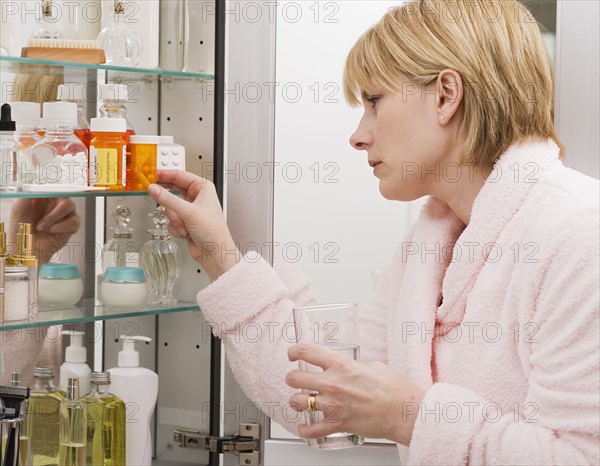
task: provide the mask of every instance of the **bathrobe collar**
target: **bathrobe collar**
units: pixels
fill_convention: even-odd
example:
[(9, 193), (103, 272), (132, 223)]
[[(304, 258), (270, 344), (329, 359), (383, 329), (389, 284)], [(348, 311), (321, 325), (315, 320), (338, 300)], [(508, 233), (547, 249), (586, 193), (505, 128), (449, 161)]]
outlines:
[[(403, 246), (403, 250), (420, 251), (418, 255), (406, 255), (406, 268), (398, 303), (399, 308), (397, 325), (404, 330), (415, 324), (419, 329), (419, 338), (410, 338), (403, 334), (406, 344), (397, 350), (406, 352), (404, 360), (408, 362), (405, 374), (418, 385), (426, 389), (432, 385), (431, 361), (432, 357), (432, 342), (436, 321), (451, 324), (460, 324), (464, 315), (467, 297), (487, 259), (493, 260), (492, 255), (500, 253), (505, 254), (511, 251), (499, 251), (496, 241), (501, 232), (520, 207), (528, 192), (541, 180), (544, 170), (558, 159), (559, 148), (553, 141), (542, 142), (531, 141), (511, 146), (497, 161), (474, 202), (469, 223), (467, 227), (444, 202), (431, 197), (424, 206), (417, 221), (412, 242)], [(439, 296), (443, 294), (443, 304), (439, 306)]]

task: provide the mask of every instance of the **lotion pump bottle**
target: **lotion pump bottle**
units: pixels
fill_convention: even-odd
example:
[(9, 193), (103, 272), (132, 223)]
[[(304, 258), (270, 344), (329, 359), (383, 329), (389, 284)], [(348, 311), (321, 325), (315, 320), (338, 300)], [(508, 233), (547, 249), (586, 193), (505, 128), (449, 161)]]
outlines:
[(140, 336), (122, 336), (123, 350), (118, 353), (118, 367), (109, 369), (111, 381), (111, 391), (128, 405), (132, 404), (138, 407), (136, 417), (138, 422), (127, 422), (126, 429), (126, 464), (131, 465), (150, 466), (152, 458), (152, 444), (150, 426), (151, 418), (158, 398), (158, 375), (151, 370), (139, 366), (139, 354), (135, 349), (135, 343), (139, 341), (150, 342), (151, 338)]
[(68, 330), (62, 332), (63, 335), (70, 335), (70, 345), (66, 349), (65, 360), (60, 369), (60, 388), (68, 393), (68, 379), (76, 377), (79, 381), (79, 392), (86, 395), (90, 390), (90, 386), (91, 370), (86, 363), (87, 355), (87, 351), (83, 344), (83, 338), (84, 332)]

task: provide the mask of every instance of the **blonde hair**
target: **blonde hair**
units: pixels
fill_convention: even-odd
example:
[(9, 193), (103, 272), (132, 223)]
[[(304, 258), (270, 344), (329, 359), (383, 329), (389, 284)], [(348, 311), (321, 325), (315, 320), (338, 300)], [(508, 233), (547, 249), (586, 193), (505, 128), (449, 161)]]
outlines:
[(515, 0), (416, 0), (387, 12), (380, 21), (360, 37), (348, 55), (344, 75), (344, 90), (347, 101), (353, 106), (360, 105), (362, 94), (366, 94), (378, 84), (391, 92), (401, 92), (399, 78), (403, 75), (412, 83), (422, 86), (434, 82), (443, 69), (452, 69), (460, 74), (463, 84), (463, 118), (460, 128), (465, 137), (461, 160), (465, 164), (491, 166), (511, 144), (530, 138), (543, 140), (552, 139), (563, 151), (563, 147), (556, 135), (553, 118), (554, 110), (554, 71), (550, 56), (540, 31), (540, 26), (524, 5)]

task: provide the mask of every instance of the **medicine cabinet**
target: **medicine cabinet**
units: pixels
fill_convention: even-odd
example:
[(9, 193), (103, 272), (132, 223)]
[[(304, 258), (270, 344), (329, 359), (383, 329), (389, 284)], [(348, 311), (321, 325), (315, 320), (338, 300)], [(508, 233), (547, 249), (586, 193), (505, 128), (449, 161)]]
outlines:
[[(132, 224), (135, 240), (141, 245), (151, 237), (145, 232), (152, 226), (148, 215), (156, 205), (144, 192), (30, 192), (0, 193), (0, 216), (8, 231), (11, 206), (23, 199), (66, 197), (73, 199), (82, 225), (62, 250), (55, 255), (55, 260), (77, 264), (84, 281), (84, 297), (75, 308), (38, 312), (37, 316), (27, 321), (0, 323), (0, 356), (7, 353), (10, 345), (17, 345), (25, 353), (33, 347), (40, 349), (40, 339), (50, 342), (58, 326), (84, 331), (89, 365), (95, 371), (116, 366), (116, 358), (122, 344), (118, 339), (120, 335), (144, 335), (152, 338), (152, 342), (139, 347), (141, 364), (159, 373), (159, 397), (153, 421), (155, 464), (219, 464), (219, 454), (205, 450), (179, 447), (173, 440), (176, 429), (185, 428), (213, 435), (223, 434), (218, 412), (221, 401), (221, 345), (211, 334), (195, 300), (195, 294), (209, 283), (205, 273), (189, 256), (185, 242), (178, 241), (184, 261), (173, 293), (179, 301), (173, 307), (132, 311), (109, 311), (98, 303), (97, 275), (101, 272), (100, 252), (115, 226), (111, 214), (118, 205), (125, 204), (133, 211)], [(176, 70), (131, 68), (107, 65), (94, 65), (0, 55), (0, 82), (3, 102), (21, 101), (54, 102), (58, 84), (85, 84), (87, 120), (98, 115), (97, 84), (126, 84), (128, 89), (127, 116), (137, 134), (170, 135), (186, 148), (186, 169), (214, 182), (222, 200), (223, 128), (224, 124), (222, 92), (225, 42), (223, 2), (203, 1), (201, 10), (206, 14), (192, 17), (190, 26), (195, 32), (188, 37), (200, 43), (202, 52), (214, 57), (214, 68), (197, 72)], [(3, 376), (21, 368), (8, 359), (3, 359)], [(161, 52), (167, 54), (172, 42), (166, 33), (160, 37)], [(58, 343), (60, 355), (64, 357), (65, 340)], [(54, 363), (56, 377), (61, 360)]]
[[(216, 182), (233, 236), (244, 250), (257, 244), (267, 261), (273, 259), (273, 242), (299, 242), (299, 225), (322, 231), (313, 222), (314, 209), (324, 209), (323, 199), (315, 195), (315, 185), (309, 185), (314, 204), (308, 204), (306, 190), (276, 169), (303, 162), (289, 150), (292, 145), (304, 155), (323, 156), (321, 168), (335, 156), (343, 169), (334, 178), (348, 181), (354, 153), (346, 139), (359, 120), (333, 112), (331, 105), (324, 105), (333, 88), (324, 85), (340, 85), (342, 68), (319, 67), (320, 59), (330, 63), (348, 51), (327, 48), (338, 27), (357, 38), (357, 22), (377, 5), (381, 13), (400, 2), (345, 1), (333, 2), (252, 2), (216, 0), (215, 69), (211, 74), (118, 68), (0, 57), (0, 77), (3, 101), (7, 92), (31, 91), (26, 85), (10, 88), (17, 75), (40, 92), (48, 91), (56, 77), (67, 82), (100, 83), (125, 82), (136, 100), (128, 104), (128, 116), (138, 134), (169, 134), (186, 147), (186, 169)], [(174, 293), (183, 304), (175, 308), (109, 316), (93, 305), (79, 315), (39, 315), (37, 322), (1, 325), (2, 350), (8, 336), (36, 335), (35, 329), (49, 325), (49, 321), (86, 329), (90, 367), (115, 367), (120, 344), (117, 340), (122, 333), (152, 336), (152, 343), (138, 347), (143, 365), (159, 372), (159, 397), (154, 422), (155, 464), (239, 464), (239, 457), (180, 447), (172, 434), (181, 427), (221, 437), (238, 431), (242, 422), (260, 425), (260, 464), (398, 464), (396, 448), (369, 445), (327, 456), (307, 448), (303, 441), (271, 435), (269, 423), (245, 396), (229, 371), (220, 341), (215, 340), (195, 303), (195, 294), (209, 283), (205, 273), (184, 253), (185, 263)], [(597, 154), (597, 46), (597, 2), (558, 2), (556, 30), (560, 137), (575, 145), (594, 140), (596, 145), (585, 153)], [(82, 252), (86, 245), (104, 244), (113, 224), (109, 214), (120, 204), (127, 204), (134, 212), (133, 225), (137, 241), (145, 242), (150, 225), (147, 215), (156, 205), (143, 193), (70, 193), (82, 218), (82, 226), (67, 259), (85, 264), (86, 302), (93, 302), (97, 262), (85, 262)], [(317, 286), (331, 294), (338, 288), (347, 296), (350, 283), (360, 283), (366, 293), (371, 287), (369, 272), (376, 261), (367, 256), (367, 267), (356, 267), (344, 259), (345, 276), (337, 276), (334, 284), (325, 262), (314, 263), (313, 239), (307, 242), (302, 263)], [(353, 199), (365, 202), (354, 183), (345, 192), (341, 184), (335, 186), (336, 205), (350, 209), (354, 217), (359, 210)], [(372, 236), (372, 223), (354, 224), (351, 239), (362, 243)], [(387, 215), (385, 224), (406, 225), (414, 219), (418, 209), (407, 209), (395, 217)], [(397, 244), (402, 232), (385, 232), (382, 226), (376, 242)], [(595, 94), (573, 93), (582, 86), (576, 79), (596, 79)], [(568, 125), (584, 113), (591, 115), (587, 133)], [(10, 196), (0, 195), (0, 212), (5, 219), (7, 205), (24, 193)], [(583, 52), (595, 67), (575, 73), (583, 63), (572, 50)], [(302, 86), (305, 100), (294, 102), (294, 95), (281, 92), (286, 85), (288, 90)], [(524, 2), (540, 9), (556, 9), (553, 2)], [(582, 41), (576, 34), (592, 30), (591, 39)], [(597, 174), (597, 160), (582, 162)], [(587, 94), (595, 98), (596, 108), (588, 111), (592, 98), (582, 101)], [(303, 181), (316, 174), (306, 165)], [(336, 112), (343, 104), (343, 96), (337, 92)], [(92, 101), (87, 110), (89, 118), (97, 111)], [(538, 17), (552, 31), (553, 21)], [(348, 247), (354, 257), (365, 251)], [(339, 221), (344, 209), (329, 216)], [(254, 177), (256, 167), (263, 167), (260, 178)], [(323, 144), (334, 139), (341, 141), (337, 146)], [(261, 98), (250, 91), (262, 90)], [(318, 273), (327, 275), (327, 281), (321, 280)], [(340, 241), (336, 236), (324, 239)]]

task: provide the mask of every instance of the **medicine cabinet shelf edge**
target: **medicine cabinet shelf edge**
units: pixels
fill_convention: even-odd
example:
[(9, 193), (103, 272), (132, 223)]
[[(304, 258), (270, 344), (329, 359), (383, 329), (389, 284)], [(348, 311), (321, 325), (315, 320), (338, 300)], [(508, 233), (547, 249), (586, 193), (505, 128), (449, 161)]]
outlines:
[(55, 325), (76, 324), (127, 318), (140, 317), (154, 315), (159, 315), (201, 310), (195, 302), (178, 301), (176, 305), (168, 308), (142, 309), (131, 310), (107, 309), (103, 306), (99, 305), (95, 305), (93, 300), (85, 299), (81, 305), (67, 309), (45, 310), (39, 312), (35, 320), (25, 321), (5, 322), (0, 325), (0, 332), (5, 331), (12, 332), (30, 328), (37, 328)]
[(159, 69), (148, 69), (96, 64), (91, 64), (26, 58), (7, 56), (0, 56), (0, 69), (2, 73), (29, 74), (58, 75), (62, 75), (65, 69), (95, 70), (113, 72), (113, 76), (117, 76), (122, 79), (142, 79), (143, 76), (159, 76), (170, 77), (178, 79), (196, 79), (202, 81), (212, 81), (215, 77), (214, 73), (191, 72), (175, 71)]

